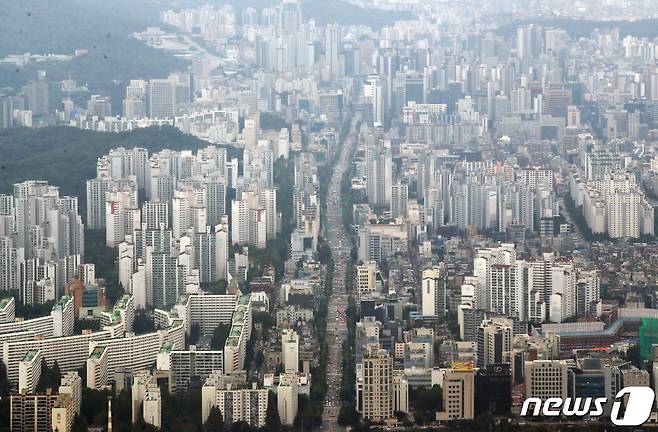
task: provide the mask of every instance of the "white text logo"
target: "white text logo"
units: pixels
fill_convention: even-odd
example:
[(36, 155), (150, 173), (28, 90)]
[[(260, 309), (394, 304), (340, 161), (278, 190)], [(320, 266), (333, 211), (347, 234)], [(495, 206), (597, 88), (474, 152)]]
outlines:
[[(549, 398), (543, 401), (538, 398), (529, 398), (525, 400), (521, 412), (521, 416), (545, 416), (550, 417), (562, 415), (566, 417), (580, 417), (584, 416), (597, 417), (603, 415), (604, 411), (603, 405), (607, 402), (607, 398), (578, 398)], [(618, 426), (638, 426), (644, 424), (650, 417), (655, 395), (653, 390), (648, 387), (626, 387), (619, 391), (615, 397), (610, 416), (612, 423)], [(625, 395), (627, 399), (624, 415), (622, 417), (620, 412)]]

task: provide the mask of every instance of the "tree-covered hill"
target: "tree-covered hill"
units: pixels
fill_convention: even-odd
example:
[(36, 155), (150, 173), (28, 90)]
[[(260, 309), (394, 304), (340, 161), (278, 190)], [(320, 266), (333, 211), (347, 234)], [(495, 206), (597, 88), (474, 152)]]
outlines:
[(28, 53), (39, 54), (73, 54), (75, 49), (82, 48), (90, 50), (88, 55), (68, 61), (29, 65), (25, 67), (5, 66), (0, 67), (0, 87), (17, 87), (35, 78), (38, 70), (45, 70), (50, 79), (59, 81), (69, 76), (80, 83), (89, 85), (91, 92), (106, 93), (114, 80), (125, 81), (130, 79), (166, 77), (170, 71), (187, 68), (187, 62), (147, 46), (132, 37), (134, 32), (141, 31), (150, 25), (158, 25), (159, 4), (152, 0), (129, 1), (125, 0), (21, 0), (5, 2), (0, 13), (0, 28), (2, 32), (2, 42), (0, 46), (0, 58), (10, 54)]
[[(146, 27), (159, 25), (159, 13), (164, 10), (199, 6), (204, 4), (221, 5), (230, 3), (238, 12), (248, 6), (260, 8), (278, 5), (278, 0), (56, 0), (11, 0), (2, 5), (0, 16), (0, 28), (2, 32), (2, 42), (0, 46), (0, 59), (9, 54), (73, 54), (77, 48), (89, 49), (89, 54), (69, 61), (32, 64), (22, 67), (0, 64), (0, 88), (10, 87), (16, 89), (37, 77), (38, 71), (45, 70), (50, 80), (59, 81), (70, 77), (81, 84), (87, 84), (92, 93), (110, 94), (113, 80), (125, 83), (131, 79), (165, 78), (171, 71), (187, 69), (188, 62), (146, 45), (132, 37), (133, 33), (143, 31)], [(392, 24), (397, 20), (409, 18), (410, 14), (406, 12), (366, 10), (343, 0), (301, 0), (301, 6), (305, 17), (314, 17), (319, 25), (335, 22), (345, 25), (363, 24), (377, 28)]]
[[(174, 150), (197, 149), (205, 147), (210, 143), (185, 134), (172, 127), (140, 129), (125, 133), (109, 133), (88, 131), (67, 127), (47, 127), (39, 129), (31, 129), (23, 128), (0, 130), (0, 193), (11, 193), (13, 183), (29, 180), (46, 180), (51, 184), (58, 186), (63, 194), (76, 195), (84, 201), (86, 193), (86, 180), (96, 176), (96, 159), (113, 148), (122, 146), (127, 148), (138, 147), (148, 148), (151, 153), (167, 148)], [(229, 146), (229, 157), (237, 155), (238, 150)]]

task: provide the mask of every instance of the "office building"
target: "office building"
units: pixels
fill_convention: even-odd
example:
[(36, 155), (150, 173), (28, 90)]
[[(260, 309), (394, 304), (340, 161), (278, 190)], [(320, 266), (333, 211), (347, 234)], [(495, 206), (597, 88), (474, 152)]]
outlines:
[(373, 293), (377, 291), (377, 284), (376, 277), (378, 270), (378, 266), (376, 262), (372, 261), (369, 261), (356, 266), (356, 272), (357, 302)]
[(149, 105), (149, 117), (159, 119), (168, 119), (173, 118), (176, 114), (176, 106), (177, 102), (176, 97), (177, 96), (175, 83), (169, 79), (151, 79), (148, 87)]
[(532, 397), (541, 399), (542, 401), (551, 398), (564, 398), (568, 397), (568, 367), (566, 361), (556, 360), (537, 360), (533, 361), (526, 361), (524, 370), (526, 393), (526, 398)]
[(473, 419), (475, 414), (475, 370), (469, 362), (468, 364), (457, 365), (450, 369), (441, 369), (441, 375), (442, 375), (440, 384), (443, 392), (443, 407), (442, 411), (437, 412), (437, 421), (466, 420)]
[(490, 414), (496, 416), (507, 416), (511, 413), (512, 393), (512, 384), (511, 365), (504, 363), (490, 363), (483, 369), (478, 369), (475, 379), (475, 416)]

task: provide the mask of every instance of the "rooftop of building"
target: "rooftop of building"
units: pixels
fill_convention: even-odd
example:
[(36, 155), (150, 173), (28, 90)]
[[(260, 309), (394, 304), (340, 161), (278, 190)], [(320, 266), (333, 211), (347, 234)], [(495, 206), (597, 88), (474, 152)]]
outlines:
[(37, 356), (39, 351), (37, 350), (29, 350), (25, 355), (22, 360), (22, 362), (30, 362)]
[(124, 309), (131, 298), (131, 296), (127, 294), (125, 294), (119, 298), (116, 302), (114, 308), (115, 309)]
[(71, 296), (65, 294), (61, 297), (58, 300), (54, 306), (53, 309), (63, 308), (72, 298)]
[(172, 351), (173, 349), (173, 343), (171, 342), (164, 342), (160, 349), (159, 353), (168, 353)]
[(239, 343), (239, 336), (229, 336), (226, 341), (226, 345), (233, 347), (237, 346)]
[(107, 348), (103, 346), (96, 346), (90, 354), (89, 358), (92, 359), (100, 359), (100, 358), (103, 354), (103, 353)]

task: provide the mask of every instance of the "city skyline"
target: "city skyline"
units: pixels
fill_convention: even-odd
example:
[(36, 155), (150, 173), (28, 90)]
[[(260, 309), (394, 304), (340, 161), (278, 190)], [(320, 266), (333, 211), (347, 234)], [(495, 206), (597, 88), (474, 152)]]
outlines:
[[(0, 6), (0, 27), (6, 37), (0, 55), (0, 430), (32, 431), (131, 430), (448, 430), (606, 430), (623, 422), (654, 423), (658, 407), (654, 400), (647, 419), (623, 418), (639, 400), (623, 390), (632, 386), (658, 391), (658, 220), (658, 0), (561, 1), (513, 0), (421, 1), (413, 0), (276, 0), (263, 2), (72, 0), (65, 9), (40, 0)], [(569, 414), (573, 400), (588, 404), (578, 419)], [(552, 416), (549, 400), (560, 402)]]

